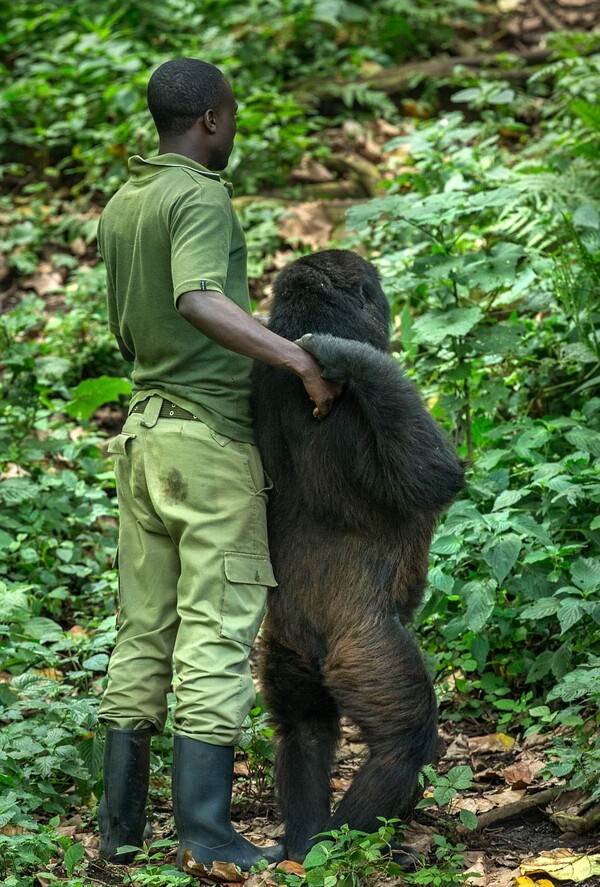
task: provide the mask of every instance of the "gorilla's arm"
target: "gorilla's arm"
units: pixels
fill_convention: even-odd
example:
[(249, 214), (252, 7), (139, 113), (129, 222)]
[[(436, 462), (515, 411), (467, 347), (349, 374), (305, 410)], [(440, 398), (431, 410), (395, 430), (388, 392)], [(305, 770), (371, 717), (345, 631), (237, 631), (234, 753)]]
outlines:
[(301, 428), (294, 420), (295, 411), (289, 410), (289, 423), (282, 415), (282, 425), (289, 449), (300, 475), (312, 486), (318, 486), (320, 499), (338, 496), (351, 486), (364, 498), (405, 513), (415, 508), (438, 512), (448, 505), (464, 485), (463, 467), (440, 428), (427, 411), (415, 386), (406, 378), (393, 358), (367, 344), (326, 335), (308, 334), (298, 342), (312, 354), (323, 368), (323, 377), (341, 385), (343, 392), (331, 415), (321, 422), (303, 423)]

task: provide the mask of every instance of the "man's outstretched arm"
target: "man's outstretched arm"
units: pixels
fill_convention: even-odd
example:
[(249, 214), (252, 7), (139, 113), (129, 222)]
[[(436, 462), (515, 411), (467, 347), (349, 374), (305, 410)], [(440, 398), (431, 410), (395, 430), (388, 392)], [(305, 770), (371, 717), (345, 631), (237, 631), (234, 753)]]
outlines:
[(321, 368), (314, 358), (300, 346), (274, 333), (246, 313), (222, 293), (215, 291), (192, 291), (181, 294), (176, 305), (183, 318), (205, 335), (227, 349), (291, 372), (300, 377), (309, 397), (316, 404), (312, 414), (317, 418), (324, 418), (329, 412), (340, 391), (339, 387), (321, 377)]

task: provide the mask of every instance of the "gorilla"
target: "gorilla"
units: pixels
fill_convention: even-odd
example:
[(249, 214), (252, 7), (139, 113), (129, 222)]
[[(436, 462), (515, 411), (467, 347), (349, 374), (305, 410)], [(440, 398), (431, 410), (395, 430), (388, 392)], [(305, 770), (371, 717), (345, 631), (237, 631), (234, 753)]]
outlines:
[[(431, 679), (407, 625), (421, 600), (426, 583), (428, 553), (437, 518), (464, 486), (464, 467), (389, 350), (390, 308), (373, 265), (347, 250), (327, 250), (298, 258), (276, 278), (269, 328), (286, 339), (297, 340), (323, 366), (323, 376), (340, 384), (342, 392), (327, 419), (317, 421), (299, 377), (258, 362), (253, 370), (253, 409), (256, 433), (265, 468), (273, 483), (268, 506), (269, 542), (278, 587), (270, 591), (263, 633), (261, 673), (263, 692), (278, 734), (275, 779), (284, 824), (287, 858), (302, 861), (317, 833), (343, 825), (373, 833), (380, 825), (377, 816), (407, 818), (415, 803), (420, 768), (433, 759), (437, 734), (436, 702)], [(370, 755), (332, 815), (330, 780), (343, 714), (359, 726)]]

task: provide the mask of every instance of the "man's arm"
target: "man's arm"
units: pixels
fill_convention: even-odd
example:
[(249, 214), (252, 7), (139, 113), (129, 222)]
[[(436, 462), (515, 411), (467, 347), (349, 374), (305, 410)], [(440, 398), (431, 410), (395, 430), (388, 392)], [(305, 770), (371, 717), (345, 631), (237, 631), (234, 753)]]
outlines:
[(301, 378), (308, 395), (315, 404), (313, 415), (317, 418), (324, 418), (330, 410), (340, 391), (339, 386), (322, 379), (320, 366), (310, 354), (297, 344), (275, 334), (245, 312), (223, 294), (215, 291), (190, 291), (181, 295), (176, 303), (181, 316), (197, 329), (220, 345), (230, 350), (296, 374)]

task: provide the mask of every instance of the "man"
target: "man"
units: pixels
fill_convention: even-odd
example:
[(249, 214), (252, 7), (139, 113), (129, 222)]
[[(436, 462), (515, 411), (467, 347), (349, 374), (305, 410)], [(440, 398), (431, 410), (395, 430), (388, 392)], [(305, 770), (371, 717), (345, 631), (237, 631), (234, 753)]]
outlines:
[(252, 358), (280, 367), (301, 377), (316, 419), (325, 418), (338, 392), (321, 378), (319, 366), (305, 350), (268, 330), (250, 316), (244, 237), (226, 185), (215, 171), (225, 168), (235, 139), (237, 106), (231, 87), (217, 67), (185, 57), (161, 65), (149, 80), (147, 99), (160, 139), (158, 157), (130, 159), (130, 179), (109, 202), (99, 224), (99, 247), (107, 268), (109, 322), (125, 359), (133, 362), (133, 396), (123, 432), (112, 441), (120, 515), (118, 633), (99, 716), (107, 728), (104, 768), (104, 796), (99, 807), (100, 855), (113, 862), (130, 862), (134, 853), (117, 853), (118, 846), (142, 845), (148, 784), (150, 736), (164, 727), (174, 667), (176, 673), (174, 725), (173, 804), (179, 843), (178, 864), (187, 848), (198, 862), (231, 861), (246, 870), (261, 859), (280, 860), (281, 848), (257, 848), (233, 830), (230, 817), (234, 746), (243, 720), (255, 700), (248, 656), (263, 616), (267, 588), (275, 586), (267, 545), (265, 511), (267, 485), (252, 434), (249, 401)]

